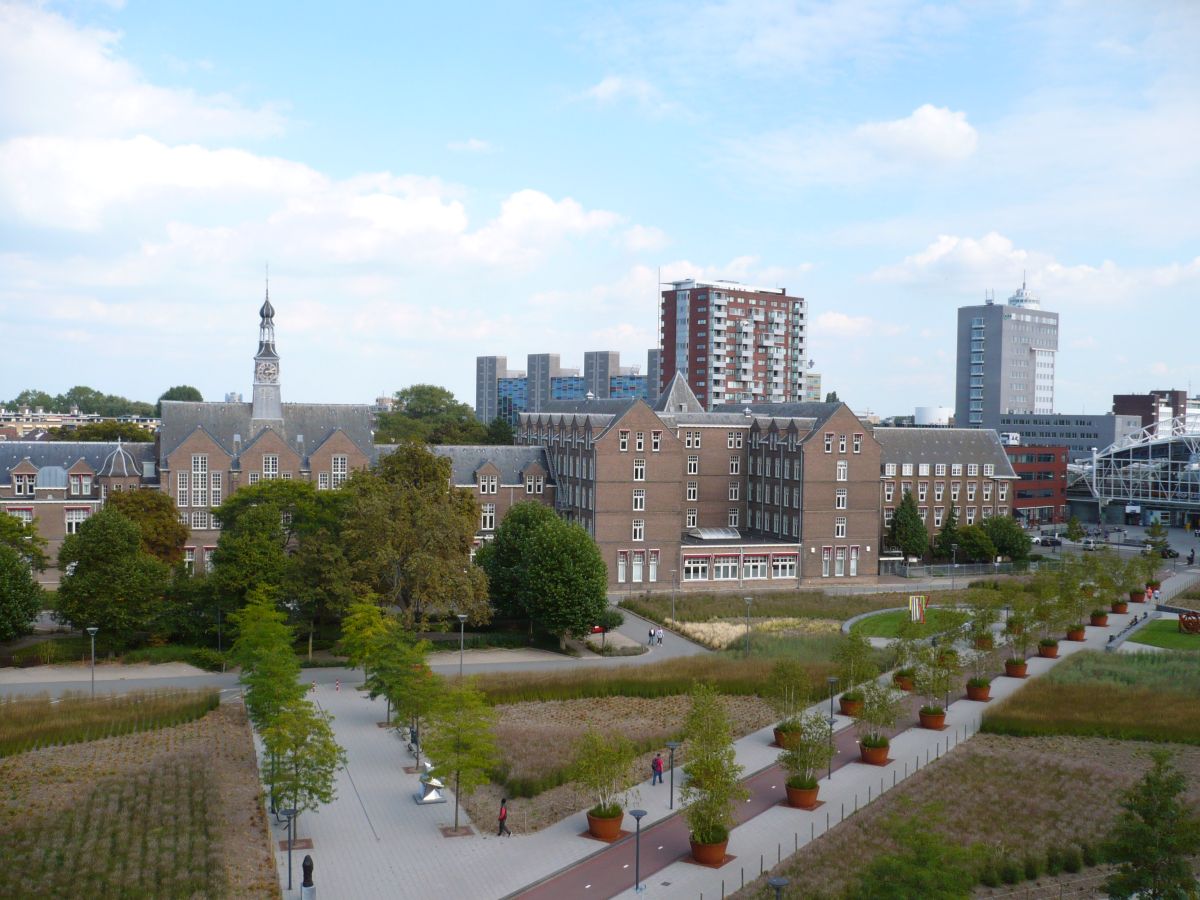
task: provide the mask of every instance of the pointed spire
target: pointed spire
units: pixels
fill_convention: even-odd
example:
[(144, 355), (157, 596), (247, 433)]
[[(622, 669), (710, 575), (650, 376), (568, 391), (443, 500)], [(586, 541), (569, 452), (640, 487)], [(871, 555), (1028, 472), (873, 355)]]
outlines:
[(274, 309), (269, 299), (269, 263), (265, 263), (265, 296), (264, 303), (260, 309), (260, 317), (264, 320), (273, 319)]

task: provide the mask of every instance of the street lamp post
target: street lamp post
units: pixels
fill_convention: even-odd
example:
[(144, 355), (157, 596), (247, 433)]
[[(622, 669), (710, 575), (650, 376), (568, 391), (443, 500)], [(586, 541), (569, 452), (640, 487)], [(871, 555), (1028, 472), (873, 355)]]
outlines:
[(955, 589), (956, 569), (957, 564), (956, 561), (956, 556), (958, 547), (958, 543), (952, 543), (952, 590)]
[(768, 879), (768, 885), (774, 889), (776, 900), (781, 900), (783, 888), (789, 884), (789, 879), (782, 876), (776, 876)]
[(749, 616), (753, 597), (745, 597), (746, 611), (746, 631), (744, 645), (745, 656), (748, 657), (750, 652), (750, 627)]
[(833, 741), (833, 730), (836, 719), (834, 715), (833, 702), (835, 690), (838, 680), (837, 676), (829, 676), (827, 680), (829, 685), (830, 713), (828, 720), (829, 726), (829, 732), (830, 754), (828, 766), (828, 778), (831, 779), (832, 773)]
[(679, 741), (672, 740), (665, 743), (669, 751), (670, 785), (669, 808), (673, 811), (673, 805), (674, 789), (673, 785), (674, 775), (674, 758), (676, 749), (681, 745)]
[(630, 814), (635, 818), (636, 822), (635, 851), (635, 893), (641, 893), (644, 889), (640, 883), (640, 821), (646, 815), (648, 811), (641, 809), (630, 810)]
[(459, 672), (460, 682), (463, 677), (463, 662), (465, 642), (465, 623), (468, 618), (466, 614), (457, 614), (457, 618), (460, 624), (460, 668)]
[(288, 891), (293, 890), (292, 878), (293, 874), (292, 869), (293, 827), (294, 819), (299, 811), (296, 808), (282, 809), (280, 813), (286, 818), (288, 835), (287, 839), (288, 847)]
[(86, 628), (91, 640), (91, 696), (94, 700), (95, 680), (95, 636), (98, 630), (97, 626), (91, 626)]

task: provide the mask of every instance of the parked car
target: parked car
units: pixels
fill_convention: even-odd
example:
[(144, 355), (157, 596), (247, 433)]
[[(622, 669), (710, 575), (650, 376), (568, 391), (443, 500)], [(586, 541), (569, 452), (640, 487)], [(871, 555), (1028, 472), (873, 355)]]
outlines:
[(1098, 549), (1098, 545), (1096, 540), (1090, 537), (1082, 540), (1081, 543), (1081, 549), (1085, 551), (1094, 551)]
[(1033, 538), (1033, 543), (1046, 547), (1055, 547), (1062, 546), (1062, 540), (1055, 536), (1051, 535), (1047, 535), (1043, 536)]
[(1179, 557), (1179, 552), (1171, 547), (1155, 548), (1151, 546), (1146, 546), (1142, 551), (1142, 555), (1149, 556), (1158, 555), (1165, 559), (1171, 559)]

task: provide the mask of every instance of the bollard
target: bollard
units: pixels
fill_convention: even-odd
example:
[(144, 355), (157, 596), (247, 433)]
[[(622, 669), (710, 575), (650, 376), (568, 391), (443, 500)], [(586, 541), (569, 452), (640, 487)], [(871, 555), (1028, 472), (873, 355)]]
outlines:
[[(897, 782), (897, 774), (896, 770), (893, 770), (893, 787), (895, 787)], [(906, 774), (907, 776), (907, 771)]]
[(884, 791), (885, 790), (884, 783), (884, 779), (885, 778), (881, 777), (880, 796)]
[(872, 786), (868, 785), (868, 805), (870, 804), (872, 797)]
[(301, 885), (301, 900), (316, 900), (316, 893), (313, 878), (313, 861), (311, 855), (306, 855), (302, 862), (303, 879)]
[(777, 843), (777, 863), (781, 861), (782, 856), (781, 855), (781, 843)]
[(855, 799), (854, 812), (857, 813), (858, 809), (858, 796), (856, 791)]
[[(810, 842), (815, 840), (815, 821), (810, 823)], [(797, 837), (796, 849), (798, 852), (798, 834)]]
[(335, 692), (340, 692), (340, 679), (336, 679), (338, 680), (335, 680)]
[(845, 812), (844, 811), (844, 800), (841, 804), (841, 816), (840, 821), (844, 821)]
[(764, 854), (760, 854), (760, 877), (764, 873), (765, 869), (764, 860)]
[(830, 829), (831, 825), (830, 814), (827, 810), (826, 818), (827, 816), (826, 831), (827, 833)]

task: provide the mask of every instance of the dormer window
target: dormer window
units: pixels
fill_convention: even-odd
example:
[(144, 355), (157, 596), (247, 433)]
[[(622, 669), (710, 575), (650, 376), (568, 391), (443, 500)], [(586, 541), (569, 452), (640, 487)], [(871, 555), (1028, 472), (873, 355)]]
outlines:
[(90, 496), (92, 489), (92, 475), (84, 474), (70, 476), (70, 494), (73, 496)]

